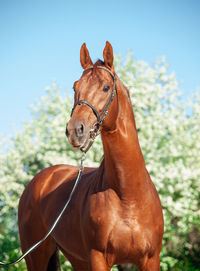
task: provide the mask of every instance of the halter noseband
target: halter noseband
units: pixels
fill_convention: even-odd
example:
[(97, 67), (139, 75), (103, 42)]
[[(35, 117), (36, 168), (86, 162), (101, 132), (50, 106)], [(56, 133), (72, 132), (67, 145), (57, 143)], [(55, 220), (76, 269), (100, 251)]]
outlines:
[[(93, 126), (93, 127), (90, 131), (90, 136), (88, 145), (86, 148), (85, 146), (81, 148), (81, 151), (86, 153), (89, 149), (93, 143), (95, 138), (99, 133), (99, 129), (101, 125), (107, 116), (110, 106), (114, 98), (116, 89), (116, 82), (117, 78), (116, 77), (110, 70), (105, 67), (101, 66), (97, 66), (98, 69), (102, 69), (106, 71), (112, 76), (113, 80), (113, 86), (110, 97), (107, 103), (104, 107), (102, 111), (99, 113), (95, 107), (92, 104), (85, 100), (80, 100), (75, 103), (72, 109), (71, 114), (71, 118), (77, 105), (85, 104), (85, 105), (89, 106), (92, 110), (97, 119), (97, 121)], [(93, 66), (90, 66), (84, 70), (84, 72), (88, 70), (93, 69)]]

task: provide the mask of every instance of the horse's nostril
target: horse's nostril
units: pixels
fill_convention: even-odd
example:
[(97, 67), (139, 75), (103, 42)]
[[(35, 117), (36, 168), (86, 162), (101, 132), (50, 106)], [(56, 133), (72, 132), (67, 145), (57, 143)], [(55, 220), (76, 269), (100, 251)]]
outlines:
[(68, 127), (66, 125), (66, 129), (65, 133), (68, 138), (69, 134)]
[(83, 124), (79, 124), (79, 125), (76, 129), (76, 133), (77, 137), (78, 137), (82, 136), (84, 132), (84, 128)]
[(80, 128), (82, 133), (84, 132), (84, 127), (82, 123)]

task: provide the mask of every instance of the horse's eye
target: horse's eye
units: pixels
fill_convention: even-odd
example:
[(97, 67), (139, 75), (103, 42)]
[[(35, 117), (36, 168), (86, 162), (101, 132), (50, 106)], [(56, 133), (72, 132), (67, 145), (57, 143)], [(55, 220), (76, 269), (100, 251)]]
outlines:
[(103, 88), (104, 93), (105, 92), (108, 92), (110, 88), (110, 86), (109, 85), (105, 85)]

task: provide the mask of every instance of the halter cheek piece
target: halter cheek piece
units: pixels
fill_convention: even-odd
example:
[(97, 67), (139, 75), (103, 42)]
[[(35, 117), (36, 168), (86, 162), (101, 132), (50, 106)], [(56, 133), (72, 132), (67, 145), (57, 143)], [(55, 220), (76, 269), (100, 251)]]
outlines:
[[(81, 146), (81, 151), (85, 153), (88, 151), (92, 144), (93, 144), (94, 140), (99, 133), (99, 129), (101, 125), (107, 116), (110, 106), (114, 98), (116, 89), (116, 81), (117, 79), (115, 75), (108, 69), (102, 66), (97, 66), (98, 69), (101, 69), (106, 71), (112, 76), (113, 80), (113, 86), (110, 97), (107, 103), (101, 112), (99, 113), (95, 107), (92, 104), (85, 100), (80, 100), (75, 103), (73, 109), (72, 107), (71, 116), (72, 117), (74, 111), (77, 105), (85, 104), (85, 105), (89, 106), (92, 110), (97, 119), (97, 121), (93, 126), (93, 127), (90, 131), (90, 136), (88, 141), (82, 148)], [(88, 70), (93, 69), (93, 66), (92, 66), (85, 69), (84, 72)]]

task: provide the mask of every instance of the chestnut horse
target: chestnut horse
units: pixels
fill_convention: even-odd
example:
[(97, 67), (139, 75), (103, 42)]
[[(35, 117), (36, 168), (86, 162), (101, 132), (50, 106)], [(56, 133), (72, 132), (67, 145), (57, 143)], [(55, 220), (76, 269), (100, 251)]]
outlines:
[[(133, 263), (139, 270), (154, 271), (160, 270), (160, 261), (159, 256), (162, 244), (163, 228), (163, 214), (158, 194), (151, 180), (146, 168), (144, 158), (139, 144), (134, 115), (128, 90), (116, 75), (113, 64), (113, 50), (111, 44), (107, 42), (103, 52), (104, 62), (99, 60), (93, 65), (86, 44), (82, 45), (80, 53), (80, 61), (84, 70), (80, 79), (74, 83), (75, 101), (71, 117), (67, 125), (66, 134), (72, 146), (83, 150), (90, 139), (92, 132), (100, 131), (103, 145), (104, 157), (99, 168), (85, 168), (80, 182), (69, 204), (57, 226), (48, 238), (34, 251), (26, 257), (26, 263), (29, 271), (60, 270), (57, 251), (61, 251), (71, 263), (75, 271), (109, 271), (113, 265), (123, 263)], [(78, 169), (77, 167), (66, 165), (57, 165), (43, 170), (35, 176), (26, 188), (21, 198), (19, 206), (19, 226), (22, 252), (26, 250), (46, 234), (64, 205), (73, 187)]]

